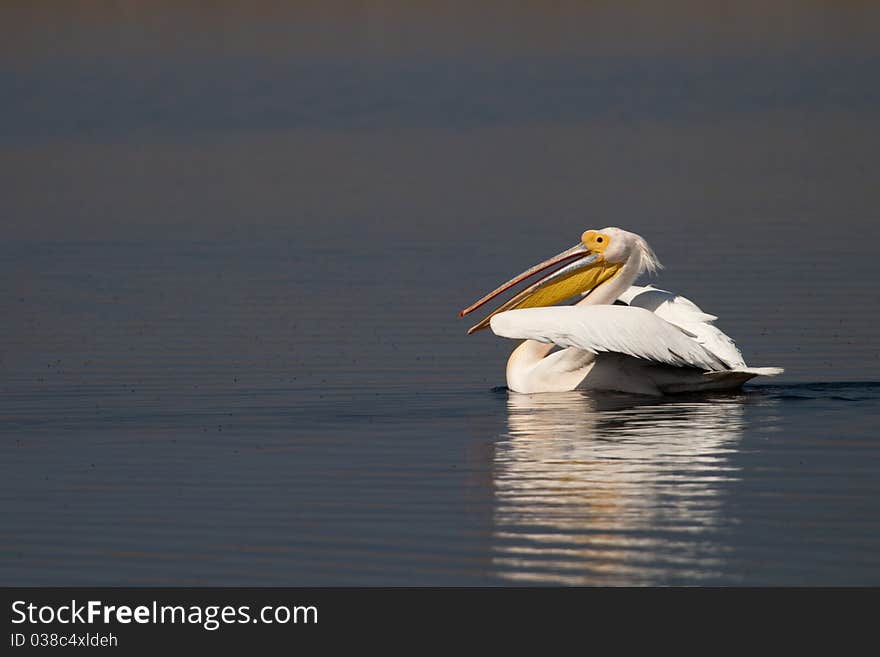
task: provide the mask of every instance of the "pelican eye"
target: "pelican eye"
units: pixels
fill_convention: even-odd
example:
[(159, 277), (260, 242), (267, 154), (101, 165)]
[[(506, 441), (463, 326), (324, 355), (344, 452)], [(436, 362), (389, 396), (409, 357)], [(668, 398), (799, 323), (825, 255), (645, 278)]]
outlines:
[(604, 241), (602, 236), (596, 238), (597, 243), (602, 243)]

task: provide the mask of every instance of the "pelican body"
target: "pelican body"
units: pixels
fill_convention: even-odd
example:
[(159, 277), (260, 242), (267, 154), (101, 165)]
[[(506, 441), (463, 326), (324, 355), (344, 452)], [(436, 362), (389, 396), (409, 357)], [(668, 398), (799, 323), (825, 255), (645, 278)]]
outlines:
[[(775, 367), (749, 368), (735, 343), (712, 323), (718, 318), (703, 312), (697, 305), (684, 297), (650, 286), (635, 286), (636, 279), (646, 271), (654, 273), (662, 266), (642, 236), (614, 227), (585, 231), (577, 245), (521, 273), (460, 312), (461, 318), (533, 276), (544, 275), (500, 306), (469, 330), (468, 334), (489, 327), (497, 336), (522, 340), (509, 357), (506, 370), (508, 388), (519, 393), (559, 392), (580, 389), (608, 390), (655, 395), (737, 388), (754, 376), (779, 374), (784, 370)], [(578, 300), (572, 305), (554, 305), (573, 298)]]

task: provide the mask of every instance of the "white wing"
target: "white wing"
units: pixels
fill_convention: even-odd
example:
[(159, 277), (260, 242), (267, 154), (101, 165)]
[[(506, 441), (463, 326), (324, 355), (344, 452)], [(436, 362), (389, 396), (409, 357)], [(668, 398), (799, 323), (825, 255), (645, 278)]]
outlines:
[(650, 286), (632, 286), (618, 298), (629, 306), (644, 308), (683, 330), (728, 367), (734, 369), (747, 367), (743, 357), (733, 340), (712, 324), (718, 317), (704, 312), (691, 300), (673, 293)]
[(615, 305), (571, 306), (522, 309), (500, 313), (491, 318), (491, 328), (496, 335), (509, 338), (534, 340), (545, 343), (552, 343), (564, 348), (573, 347), (595, 353), (608, 352), (619, 353), (667, 365), (698, 368), (703, 370), (718, 371), (728, 369), (724, 362), (682, 330), (644, 308)]

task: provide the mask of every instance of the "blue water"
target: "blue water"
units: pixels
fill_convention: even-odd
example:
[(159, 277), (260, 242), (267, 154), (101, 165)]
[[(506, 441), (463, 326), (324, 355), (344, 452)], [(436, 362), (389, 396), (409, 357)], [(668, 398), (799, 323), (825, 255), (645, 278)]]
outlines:
[[(880, 314), (876, 233), (880, 100), (875, 82), (880, 68), (875, 9), (818, 4), (783, 16), (745, 2), (735, 22), (704, 8), (640, 13), (605, 5), (544, 9), (431, 5), (426, 9), (341, 5), (337, 13), (221, 2), (215, 12), (163, 3), (105, 8), (74, 2), (62, 9), (24, 2), (0, 9), (0, 80), (8, 93), (0, 107), (0, 469), (0, 583), (9, 585), (122, 584), (391, 585), (880, 584)], [(736, 340), (750, 365), (786, 367), (782, 377), (755, 380), (739, 393), (661, 398), (580, 392), (522, 397), (504, 389), (504, 364), (513, 344), (485, 332), (469, 337), (457, 311), (515, 273), (573, 244), (584, 229), (617, 225), (644, 235), (666, 267), (651, 282), (694, 299)]]

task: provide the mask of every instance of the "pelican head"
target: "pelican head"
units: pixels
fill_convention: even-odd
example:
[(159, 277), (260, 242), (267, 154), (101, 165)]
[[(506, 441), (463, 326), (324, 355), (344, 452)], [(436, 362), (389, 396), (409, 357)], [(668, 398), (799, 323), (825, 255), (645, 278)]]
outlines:
[(554, 305), (581, 295), (585, 295), (612, 281), (620, 280), (626, 272), (626, 287), (640, 274), (646, 270), (653, 273), (661, 266), (655, 254), (641, 236), (615, 227), (608, 227), (600, 230), (588, 230), (583, 233), (579, 242), (569, 249), (530, 268), (511, 279), (460, 312), (460, 318), (474, 311), (504, 292), (536, 275), (544, 274), (541, 278), (514, 296), (468, 330), (469, 334), (487, 327), (492, 317), (501, 312), (515, 309)]

